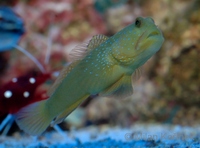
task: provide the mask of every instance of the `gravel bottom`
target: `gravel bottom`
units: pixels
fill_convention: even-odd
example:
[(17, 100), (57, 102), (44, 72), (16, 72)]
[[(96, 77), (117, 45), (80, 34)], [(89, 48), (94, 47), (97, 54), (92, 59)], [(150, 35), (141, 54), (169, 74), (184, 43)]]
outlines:
[(183, 148), (188, 147), (193, 148), (200, 147), (200, 127), (190, 127), (174, 126), (166, 125), (144, 124), (136, 124), (130, 128), (112, 127), (106, 125), (98, 127), (93, 126), (77, 130), (72, 130), (68, 132), (59, 133), (57, 132), (45, 132), (42, 136), (36, 137), (30, 136), (25, 134), (15, 133), (12, 137), (0, 136), (0, 148), (33, 148), (37, 147), (44, 148), (42, 147), (55, 148), (88, 148), (92, 147), (101, 148), (118, 148), (122, 147), (127, 148), (135, 147), (133, 148), (148, 147), (156, 147), (160, 148), (164, 147)]

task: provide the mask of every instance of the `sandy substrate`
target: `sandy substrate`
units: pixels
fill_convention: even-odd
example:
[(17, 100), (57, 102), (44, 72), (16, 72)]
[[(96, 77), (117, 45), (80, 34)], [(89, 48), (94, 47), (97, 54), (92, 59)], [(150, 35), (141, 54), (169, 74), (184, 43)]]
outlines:
[(186, 147), (200, 147), (200, 127), (187, 127), (164, 125), (155, 125), (151, 124), (151, 125), (138, 124), (128, 128), (114, 127), (110, 127), (106, 125), (98, 127), (89, 127), (82, 129), (76, 130), (72, 130), (69, 132), (58, 133), (56, 132), (45, 132), (42, 136), (38, 137), (28, 136), (30, 135), (16, 133), (11, 137), (0, 136), (0, 148), (9, 148), (13, 147), (22, 148), (46, 147), (55, 148), (79, 148), (79, 147), (83, 148), (87, 147), (108, 148), (113, 148), (128, 147), (126, 148), (135, 147), (177, 147), (177, 148), (181, 147), (185, 148)]

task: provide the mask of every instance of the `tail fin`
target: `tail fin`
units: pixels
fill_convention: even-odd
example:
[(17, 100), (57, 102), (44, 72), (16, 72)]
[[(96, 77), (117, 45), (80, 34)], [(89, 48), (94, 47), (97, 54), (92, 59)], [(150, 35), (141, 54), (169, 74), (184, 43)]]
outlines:
[(29, 105), (23, 108), (18, 112), (15, 115), (16, 119), (15, 119), (19, 127), (26, 132), (31, 135), (39, 135), (43, 133), (49, 125), (52, 120), (52, 119), (45, 111), (45, 104), (46, 100), (42, 100), (42, 101), (37, 102)]

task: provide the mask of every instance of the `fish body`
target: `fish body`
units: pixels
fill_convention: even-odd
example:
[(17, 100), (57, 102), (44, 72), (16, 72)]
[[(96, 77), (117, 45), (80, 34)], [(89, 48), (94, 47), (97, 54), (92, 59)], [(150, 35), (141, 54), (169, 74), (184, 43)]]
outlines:
[(16, 121), (20, 128), (33, 135), (40, 135), (49, 125), (53, 121), (52, 125), (62, 122), (66, 116), (67, 116), (79, 105), (87, 98), (91, 95), (98, 94), (104, 96), (110, 96), (118, 98), (122, 98), (132, 94), (133, 91), (132, 86), (132, 80), (138, 68), (142, 66), (145, 62), (159, 50), (164, 40), (163, 36), (161, 32), (154, 23), (154, 21), (150, 18), (146, 18), (138, 17), (135, 22), (109, 38), (105, 36), (101, 35), (93, 37), (83, 52), (84, 57), (80, 55), (72, 64), (62, 72), (56, 83), (51, 90), (49, 99), (32, 104), (20, 110), (16, 115)]

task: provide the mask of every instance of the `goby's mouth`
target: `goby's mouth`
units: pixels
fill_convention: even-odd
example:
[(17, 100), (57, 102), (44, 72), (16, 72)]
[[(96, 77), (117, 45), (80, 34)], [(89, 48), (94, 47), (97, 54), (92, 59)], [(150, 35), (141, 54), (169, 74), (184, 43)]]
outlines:
[(147, 38), (160, 35), (161, 34), (157, 31), (154, 31), (150, 33), (147, 37)]

